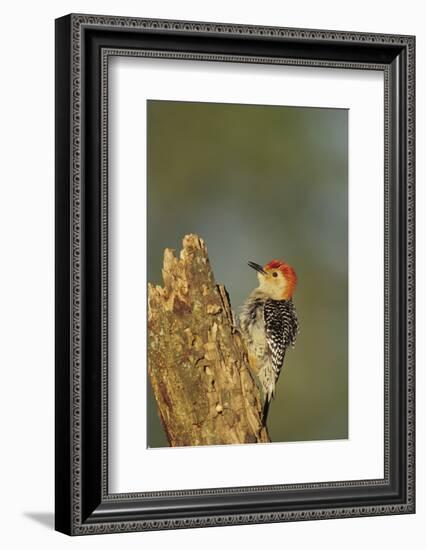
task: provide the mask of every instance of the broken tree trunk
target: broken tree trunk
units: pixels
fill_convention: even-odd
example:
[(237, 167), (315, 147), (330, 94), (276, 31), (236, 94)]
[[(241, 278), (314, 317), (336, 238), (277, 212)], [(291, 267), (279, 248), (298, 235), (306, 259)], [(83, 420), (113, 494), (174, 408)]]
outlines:
[(215, 283), (206, 248), (202, 239), (195, 235), (187, 235), (183, 240), (183, 248), (178, 259), (172, 249), (166, 249), (164, 255), (163, 273), (164, 287), (148, 284), (148, 370), (161, 420), (171, 446), (211, 445), (268, 442), (269, 438), (266, 428), (261, 424), (261, 401), (258, 388), (249, 369), (245, 347), (240, 335), (234, 326), (229, 298), (224, 287)]

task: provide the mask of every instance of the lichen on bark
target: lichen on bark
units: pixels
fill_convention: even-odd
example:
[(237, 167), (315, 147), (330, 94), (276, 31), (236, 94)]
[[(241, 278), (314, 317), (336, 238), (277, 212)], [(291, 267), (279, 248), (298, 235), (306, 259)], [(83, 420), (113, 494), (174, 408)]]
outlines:
[(229, 296), (224, 286), (216, 284), (204, 241), (196, 235), (186, 235), (183, 240), (183, 248), (178, 258), (171, 249), (165, 249), (162, 274), (164, 286), (148, 284), (148, 370), (160, 418), (171, 446), (211, 445), (269, 442), (269, 436), (261, 421), (261, 399), (257, 385), (249, 369), (245, 345), (238, 331), (234, 326)]

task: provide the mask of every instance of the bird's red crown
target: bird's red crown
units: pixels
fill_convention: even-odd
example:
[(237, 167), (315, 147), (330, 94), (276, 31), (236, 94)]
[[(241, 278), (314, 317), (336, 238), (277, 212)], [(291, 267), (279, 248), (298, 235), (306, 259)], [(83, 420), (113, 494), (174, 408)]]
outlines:
[(285, 298), (287, 299), (292, 297), (297, 283), (297, 276), (295, 271), (292, 266), (283, 261), (279, 260), (272, 260), (264, 266), (264, 271), (274, 270), (278, 270), (282, 273), (285, 278), (287, 282), (286, 294)]

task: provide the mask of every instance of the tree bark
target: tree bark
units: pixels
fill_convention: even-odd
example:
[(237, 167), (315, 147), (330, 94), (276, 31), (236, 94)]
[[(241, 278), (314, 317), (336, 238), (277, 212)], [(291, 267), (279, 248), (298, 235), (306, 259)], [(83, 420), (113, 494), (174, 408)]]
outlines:
[(269, 437), (266, 429), (261, 422), (261, 400), (258, 388), (249, 369), (245, 345), (239, 333), (234, 327), (230, 301), (225, 287), (215, 283), (205, 244), (197, 235), (187, 235), (183, 240), (183, 248), (178, 259), (170, 248), (164, 251), (163, 275), (164, 287), (148, 284), (148, 370), (161, 420), (170, 445), (179, 446), (231, 444), (269, 442)]

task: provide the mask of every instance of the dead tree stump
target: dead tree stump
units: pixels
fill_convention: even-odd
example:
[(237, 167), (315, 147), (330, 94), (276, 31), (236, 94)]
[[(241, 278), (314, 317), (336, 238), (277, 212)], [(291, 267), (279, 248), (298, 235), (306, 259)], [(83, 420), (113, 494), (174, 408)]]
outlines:
[(170, 248), (164, 251), (163, 275), (164, 287), (148, 284), (148, 370), (161, 420), (169, 442), (171, 446), (215, 445), (269, 442), (269, 436), (261, 421), (261, 400), (258, 388), (249, 369), (246, 350), (240, 335), (234, 326), (229, 298), (224, 286), (216, 285), (204, 241), (196, 235), (187, 235), (183, 240), (183, 248), (178, 259)]

